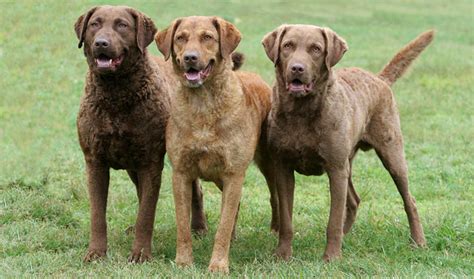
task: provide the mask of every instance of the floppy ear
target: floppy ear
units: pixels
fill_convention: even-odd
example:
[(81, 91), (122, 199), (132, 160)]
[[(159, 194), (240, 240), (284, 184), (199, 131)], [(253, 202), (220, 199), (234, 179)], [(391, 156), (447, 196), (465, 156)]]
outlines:
[(323, 28), (323, 34), (325, 38), (326, 42), (326, 56), (325, 60), (326, 66), (328, 70), (332, 67), (338, 63), (344, 54), (348, 49), (347, 44), (343, 38), (338, 35), (332, 30), (328, 28)]
[(153, 40), (155, 34), (157, 30), (154, 23), (151, 18), (150, 18), (144, 14), (133, 9), (129, 9), (130, 14), (134, 17), (136, 25), (136, 38), (137, 46), (142, 54), (146, 48)]
[(224, 58), (230, 55), (237, 47), (241, 39), (241, 34), (239, 30), (231, 23), (215, 16), (212, 21), (219, 34), (219, 43), (220, 47), (221, 57)]
[(172, 52), (173, 46), (173, 41), (174, 35), (178, 27), (182, 20), (183, 19), (176, 19), (171, 25), (164, 30), (163, 30), (159, 32), (155, 35), (155, 41), (159, 50), (164, 56), (165, 60), (168, 60)]
[(74, 27), (78, 40), (79, 38), (78, 48), (82, 47), (86, 31), (89, 20), (92, 15), (96, 10), (99, 7), (93, 7), (86, 13), (80, 16), (75, 23)]
[(281, 40), (286, 32), (287, 29), (287, 25), (282, 25), (273, 31), (265, 35), (262, 41), (262, 44), (268, 57), (274, 64), (276, 66), (278, 62), (280, 49)]

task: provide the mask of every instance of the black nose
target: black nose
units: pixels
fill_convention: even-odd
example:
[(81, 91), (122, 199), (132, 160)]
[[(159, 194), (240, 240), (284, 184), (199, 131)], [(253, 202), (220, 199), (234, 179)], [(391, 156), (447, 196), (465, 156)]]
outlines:
[(303, 65), (299, 63), (296, 63), (291, 66), (291, 71), (294, 73), (302, 73), (306, 70), (305, 69)]
[(97, 38), (94, 43), (95, 47), (103, 48), (107, 48), (110, 44), (111, 43), (107, 40), (102, 38)]
[(189, 52), (185, 52), (184, 57), (184, 61), (187, 63), (193, 63), (197, 62), (198, 58), (199, 58), (199, 54), (195, 51), (187, 51)]

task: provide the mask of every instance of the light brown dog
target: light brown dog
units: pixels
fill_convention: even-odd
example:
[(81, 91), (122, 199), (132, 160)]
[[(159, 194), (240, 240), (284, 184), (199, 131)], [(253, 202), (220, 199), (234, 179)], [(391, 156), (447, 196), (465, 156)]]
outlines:
[[(84, 94), (77, 119), (77, 126), (80, 144), (85, 157), (91, 212), (91, 231), (89, 247), (84, 260), (89, 261), (106, 256), (107, 240), (106, 210), (110, 168), (119, 169), (126, 169), (137, 190), (139, 204), (137, 220), (135, 226), (135, 238), (129, 260), (131, 262), (142, 262), (151, 258), (151, 244), (156, 205), (160, 188), (165, 151), (165, 130), (169, 115), (169, 97), (171, 89), (176, 82), (171, 74), (171, 67), (166, 65), (163, 59), (152, 58), (145, 49), (153, 40), (156, 29), (151, 19), (140, 12), (126, 6), (101, 6), (92, 8), (85, 14), (80, 16), (75, 24), (75, 31), (79, 40), (79, 47), (84, 46), (84, 51), (89, 67)], [(196, 181), (193, 185), (193, 230), (200, 232), (207, 230), (204, 214), (202, 210), (202, 197), (199, 185)]]
[[(209, 267), (210, 271), (229, 272), (229, 250), (232, 232), (235, 224), (246, 169), (254, 158), (271, 186), (272, 175), (265, 160), (261, 160), (264, 149), (259, 143), (262, 126), (270, 109), (271, 89), (258, 75), (250, 73), (233, 71), (231, 54), (238, 45), (241, 37), (239, 32), (233, 24), (216, 17), (207, 17), (195, 16), (175, 20), (167, 29), (157, 34), (155, 38), (159, 49), (167, 59), (171, 57), (176, 74), (180, 81), (179, 90), (171, 97), (171, 115), (167, 131), (167, 149), (173, 168), (173, 185), (176, 210), (177, 232), (177, 245), (176, 264), (185, 266), (193, 263), (191, 233), (188, 225), (191, 200), (191, 182), (199, 177), (214, 183), (223, 191), (220, 223), (216, 234), (213, 252)], [(277, 214), (274, 212), (272, 226), (277, 231)], [(277, 209), (275, 192), (271, 190), (273, 207)]]
[(411, 237), (418, 246), (425, 246), (425, 238), (414, 200), (408, 189), (407, 166), (404, 156), (403, 143), (398, 112), (390, 85), (396, 81), (410, 64), (432, 40), (434, 32), (430, 31), (422, 34), (400, 51), (384, 69), (377, 75), (358, 68), (349, 68), (333, 71), (332, 67), (340, 60), (347, 49), (346, 42), (330, 29), (307, 25), (283, 25), (265, 36), (262, 42), (267, 55), (275, 64), (277, 81), (274, 87), (272, 108), (269, 117), (268, 136), (271, 150), (274, 157), (277, 177), (276, 181), (279, 199), (280, 221), (279, 242), (276, 255), (288, 260), (292, 253), (291, 241), (293, 236), (292, 217), (294, 186), (294, 171), (306, 175), (320, 175), (327, 172), (329, 178), (331, 202), (329, 221), (327, 229), (327, 244), (323, 258), (327, 261), (340, 256), (343, 234), (349, 231), (354, 221), (360, 200), (351, 181), (352, 161), (359, 149), (366, 150), (373, 148), (392, 177), (402, 197), (411, 230)]

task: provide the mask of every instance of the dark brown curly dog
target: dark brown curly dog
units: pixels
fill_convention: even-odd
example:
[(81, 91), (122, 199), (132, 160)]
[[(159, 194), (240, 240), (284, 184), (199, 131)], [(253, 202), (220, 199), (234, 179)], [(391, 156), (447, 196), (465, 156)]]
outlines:
[[(80, 144), (85, 156), (91, 212), (91, 231), (89, 248), (84, 260), (88, 261), (106, 256), (107, 246), (106, 219), (106, 210), (109, 181), (109, 168), (125, 169), (136, 187), (139, 201), (138, 217), (135, 226), (135, 237), (129, 261), (134, 262), (141, 262), (151, 258), (151, 244), (156, 205), (159, 193), (165, 152), (165, 131), (169, 114), (169, 103), (170, 85), (175, 81), (169, 73), (171, 69), (163, 60), (152, 58), (148, 54), (146, 48), (153, 40), (156, 29), (151, 19), (139, 12), (129, 7), (102, 6), (93, 8), (77, 19), (75, 29), (79, 42), (79, 48), (83, 45), (89, 68), (86, 80), (85, 92), (81, 102), (77, 123)], [(202, 199), (199, 183), (193, 182), (193, 228), (198, 231), (207, 230), (202, 208)]]
[(390, 85), (394, 83), (411, 63), (433, 39), (433, 31), (423, 33), (399, 52), (380, 74), (376, 75), (357, 68), (349, 68), (333, 71), (332, 68), (342, 57), (347, 48), (345, 41), (330, 29), (307, 25), (283, 25), (265, 36), (262, 43), (268, 56), (275, 64), (277, 81), (274, 88), (272, 108), (269, 118), (268, 136), (272, 152), (275, 158), (280, 216), (279, 244), (276, 252), (277, 256), (287, 259), (292, 255), (291, 241), (293, 237), (292, 218), (294, 187), (294, 171), (306, 175), (321, 175), (326, 171), (329, 177), (331, 202), (329, 221), (327, 229), (327, 246), (323, 258), (327, 261), (340, 256), (343, 234), (349, 231), (355, 219), (359, 200), (351, 179), (352, 163), (354, 157), (359, 149), (366, 150), (373, 148), (392, 177), (403, 199), (411, 231), (411, 237), (418, 246), (425, 246), (425, 238), (414, 200), (408, 189), (407, 165), (404, 157), (403, 142), (398, 111)]

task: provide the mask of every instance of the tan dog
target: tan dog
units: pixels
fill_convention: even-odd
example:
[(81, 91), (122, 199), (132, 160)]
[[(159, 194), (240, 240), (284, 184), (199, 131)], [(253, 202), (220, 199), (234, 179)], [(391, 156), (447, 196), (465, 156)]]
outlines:
[[(142, 262), (151, 258), (151, 244), (156, 205), (160, 188), (165, 151), (165, 130), (169, 115), (169, 96), (171, 88), (176, 82), (162, 59), (152, 58), (145, 49), (153, 40), (156, 29), (151, 19), (140, 12), (126, 6), (100, 6), (91, 9), (77, 20), (75, 27), (80, 47), (84, 46), (84, 51), (89, 67), (84, 94), (77, 119), (77, 126), (80, 144), (85, 157), (91, 210), (91, 233), (88, 251), (84, 260), (89, 261), (106, 256), (107, 246), (106, 208), (109, 183), (109, 168), (126, 169), (137, 190), (139, 205), (135, 231), (135, 238), (129, 260), (133, 262)], [(202, 208), (202, 197), (199, 184), (193, 182), (193, 229), (199, 232), (207, 229)]]
[(398, 112), (390, 85), (396, 81), (410, 64), (433, 39), (433, 31), (425, 32), (401, 50), (383, 70), (380, 74), (376, 75), (357, 68), (350, 68), (333, 71), (332, 68), (342, 57), (347, 48), (345, 41), (330, 29), (307, 25), (283, 25), (265, 36), (262, 42), (268, 57), (275, 63), (277, 80), (274, 88), (272, 108), (269, 118), (268, 136), (271, 150), (275, 160), (280, 214), (279, 242), (276, 255), (288, 260), (292, 253), (291, 243), (293, 235), (292, 218), (294, 187), (294, 171), (306, 175), (320, 175), (327, 171), (330, 184), (331, 203), (329, 221), (327, 229), (327, 246), (323, 258), (327, 261), (340, 256), (343, 234), (349, 231), (355, 219), (359, 200), (351, 179), (352, 161), (359, 149), (366, 150), (373, 148), (392, 177), (403, 199), (411, 231), (411, 237), (418, 246), (425, 246), (425, 240), (414, 199), (408, 189), (407, 166), (404, 156), (403, 143)]
[[(262, 126), (270, 109), (271, 88), (256, 74), (241, 72), (233, 72), (231, 54), (238, 45), (241, 37), (239, 32), (233, 24), (216, 17), (206, 17), (194, 16), (175, 20), (167, 29), (157, 34), (155, 38), (159, 49), (164, 54), (165, 59), (172, 58), (176, 75), (180, 80), (180, 87), (171, 100), (171, 116), (167, 131), (167, 149), (173, 168), (173, 185), (176, 210), (177, 232), (177, 245), (176, 264), (185, 266), (193, 263), (191, 233), (188, 225), (191, 200), (191, 182), (198, 177), (213, 182), (223, 191), (220, 223), (216, 234), (213, 252), (209, 267), (210, 271), (229, 272), (229, 250), (232, 233), (238, 210), (245, 173), (254, 156), (259, 167), (269, 180), (273, 177), (265, 161), (260, 159), (264, 151), (259, 143)], [(277, 230), (277, 215), (274, 211), (272, 228)], [(275, 192), (271, 190), (273, 207), (277, 209)]]

